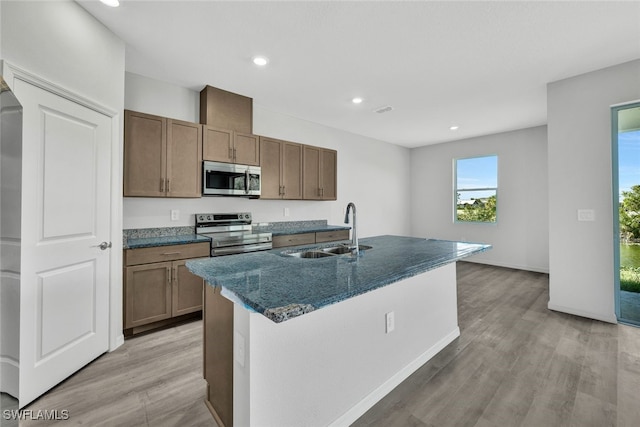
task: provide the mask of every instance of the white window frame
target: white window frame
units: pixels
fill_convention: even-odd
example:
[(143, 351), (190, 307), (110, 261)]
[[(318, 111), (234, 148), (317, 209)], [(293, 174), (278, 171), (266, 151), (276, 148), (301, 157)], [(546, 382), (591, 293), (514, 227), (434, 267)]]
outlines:
[[(483, 155), (467, 157), (453, 158), (453, 223), (478, 224), (497, 224), (498, 220), (498, 200), (499, 166), (498, 164), (499, 160), (497, 154), (486, 154), (488, 155)], [(496, 217), (494, 221), (475, 221), (459, 220), (457, 212), (458, 202), (458, 198), (457, 197), (459, 192), (473, 192), (476, 191), (494, 191), (496, 199)], [(495, 156), (496, 162), (496, 172), (495, 170), (496, 183), (496, 187), (482, 187), (458, 189), (458, 161), (486, 158)]]

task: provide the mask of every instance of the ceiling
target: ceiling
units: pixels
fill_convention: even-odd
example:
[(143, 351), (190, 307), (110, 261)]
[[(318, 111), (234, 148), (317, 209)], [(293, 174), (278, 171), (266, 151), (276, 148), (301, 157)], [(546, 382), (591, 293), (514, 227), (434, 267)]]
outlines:
[[(120, 8), (110, 8), (96, 1), (77, 0), (79, 4), (126, 42), (126, 70), (199, 91), (207, 84), (253, 98), (256, 104), (282, 113), (406, 147), (414, 147), (546, 124), (546, 83), (640, 58), (640, 1), (488, 1), (373, 1), (254, 1), (142, 1), (120, 0)], [(268, 56), (270, 63), (261, 69), (251, 62), (255, 55)], [(393, 110), (379, 114), (373, 110), (390, 105)], [(362, 104), (352, 104), (352, 97), (363, 97)], [(448, 129), (455, 124), (460, 128), (454, 132)]]

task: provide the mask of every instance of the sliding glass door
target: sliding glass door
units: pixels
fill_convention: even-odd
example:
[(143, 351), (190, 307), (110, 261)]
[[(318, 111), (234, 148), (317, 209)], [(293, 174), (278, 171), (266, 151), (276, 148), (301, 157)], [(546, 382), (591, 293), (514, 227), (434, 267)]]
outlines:
[(640, 102), (612, 108), (612, 144), (614, 211), (614, 261), (616, 296), (616, 314), (619, 322), (640, 326)]

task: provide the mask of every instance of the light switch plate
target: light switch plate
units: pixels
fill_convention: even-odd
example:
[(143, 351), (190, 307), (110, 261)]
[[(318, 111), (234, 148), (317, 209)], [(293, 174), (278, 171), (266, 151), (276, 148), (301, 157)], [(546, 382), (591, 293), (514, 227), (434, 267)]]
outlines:
[(595, 221), (595, 213), (593, 209), (579, 209), (577, 212), (578, 217), (578, 221)]

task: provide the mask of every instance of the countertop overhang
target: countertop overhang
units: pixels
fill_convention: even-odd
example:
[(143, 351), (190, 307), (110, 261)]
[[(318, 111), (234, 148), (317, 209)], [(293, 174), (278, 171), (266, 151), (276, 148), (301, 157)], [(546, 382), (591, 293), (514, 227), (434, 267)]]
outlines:
[[(359, 243), (373, 248), (361, 252), (357, 259), (350, 255), (341, 255), (323, 258), (307, 259), (287, 256), (283, 253), (292, 250), (287, 248), (229, 256), (187, 261), (187, 267), (191, 272), (203, 278), (210, 286), (222, 286), (224, 295), (235, 302), (244, 304), (246, 308), (262, 314), (277, 323), (282, 322), (332, 304), (428, 271), (490, 249), (491, 245), (474, 243), (386, 235), (360, 239)], [(296, 249), (336, 246), (332, 244), (310, 245)]]

